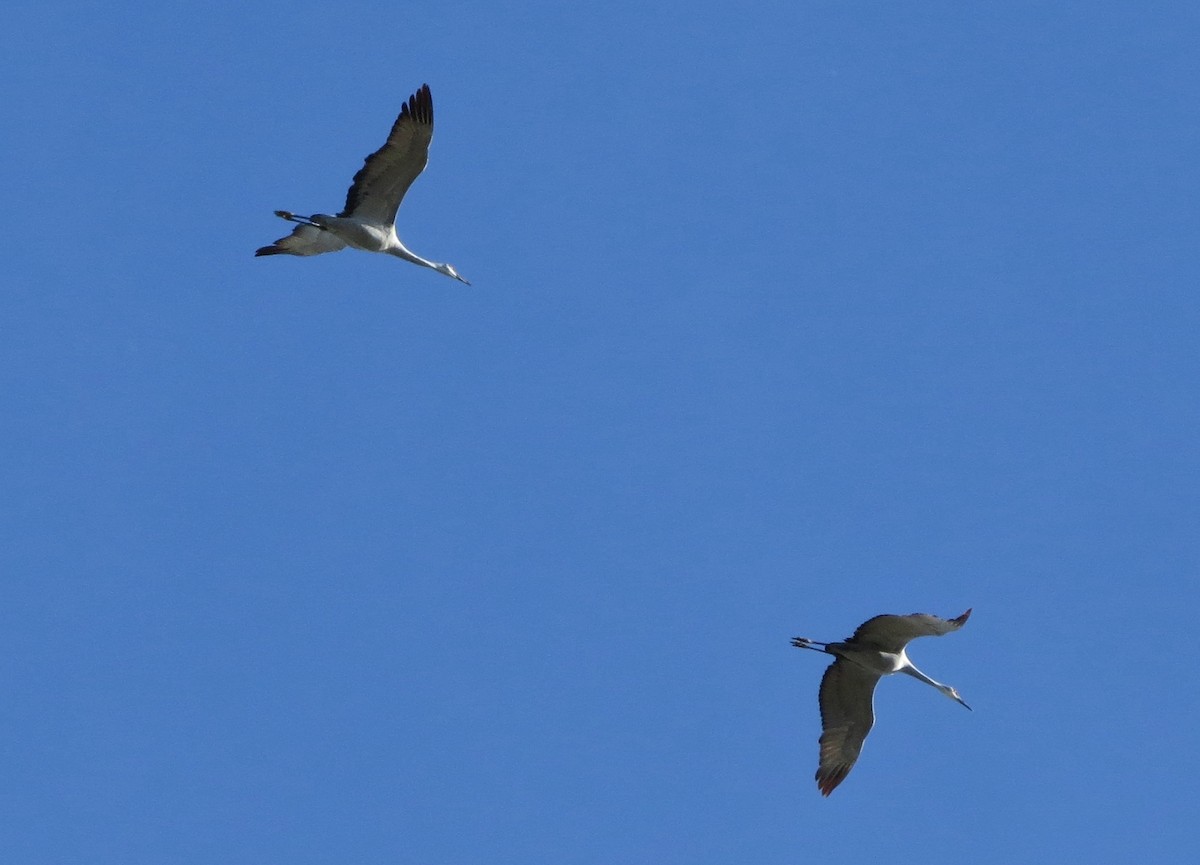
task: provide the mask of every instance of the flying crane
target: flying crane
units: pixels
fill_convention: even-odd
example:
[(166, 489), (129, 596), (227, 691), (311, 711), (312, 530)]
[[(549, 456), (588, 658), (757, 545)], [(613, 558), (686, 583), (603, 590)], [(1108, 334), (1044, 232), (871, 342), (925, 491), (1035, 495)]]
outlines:
[(825, 643), (800, 637), (792, 639), (792, 646), (833, 654), (836, 660), (825, 670), (820, 686), (819, 700), (823, 731), (819, 741), (820, 757), (815, 778), (822, 795), (827, 796), (845, 779), (858, 758), (862, 745), (874, 722), (873, 692), (880, 677), (900, 672), (907, 674), (936, 688), (949, 698), (970, 709), (953, 687), (934, 681), (916, 668), (907, 657), (904, 647), (913, 639), (924, 636), (938, 636), (960, 629), (973, 611), (969, 609), (960, 616), (949, 620), (926, 614), (880, 615), (867, 620), (846, 641)]
[(343, 210), (336, 216), (321, 214), (299, 216), (288, 211), (276, 210), (275, 215), (298, 224), (291, 234), (257, 250), (255, 256), (283, 254), (308, 256), (341, 250), (347, 246), (365, 251), (386, 253), (434, 270), (469, 285), (452, 265), (428, 260), (412, 252), (399, 240), (395, 228), (396, 213), (407, 190), (426, 166), (433, 129), (433, 105), (430, 90), (426, 83), (403, 106), (384, 145), (368, 157), (354, 177)]

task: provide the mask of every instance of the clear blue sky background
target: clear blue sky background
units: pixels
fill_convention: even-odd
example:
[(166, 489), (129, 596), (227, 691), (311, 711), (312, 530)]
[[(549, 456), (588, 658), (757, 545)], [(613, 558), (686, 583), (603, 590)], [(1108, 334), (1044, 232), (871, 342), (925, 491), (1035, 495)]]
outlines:
[[(4, 103), (0, 601), (0, 850), (6, 863), (462, 863), (754, 863), (839, 862), (1106, 863), (1190, 861), (1195, 852), (1200, 383), (1198, 269), (1200, 18), (1194, 3), (1008, 2), (514, 3), (15, 3), (0, 25), (0, 94)], [(877, 725), (853, 774), (827, 801), (815, 789), (819, 656), (789, 648), (792, 635), (837, 640), (876, 612), (959, 614), (976, 609), (964, 631), (912, 646), (920, 667), (961, 690), (973, 714), (908, 678), (881, 683)], [(431, 161), (400, 211), (400, 235), (421, 255), (455, 264), (473, 288), (381, 255), (254, 259), (252, 251), (288, 230), (271, 210), (336, 211), (364, 156), (379, 146), (405, 98), (428, 81), (438, 109)]]

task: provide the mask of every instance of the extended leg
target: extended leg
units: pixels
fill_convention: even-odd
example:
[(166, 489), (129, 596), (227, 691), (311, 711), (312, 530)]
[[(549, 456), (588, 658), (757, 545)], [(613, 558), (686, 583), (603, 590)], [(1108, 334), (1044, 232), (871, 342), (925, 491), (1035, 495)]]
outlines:
[(792, 640), (792, 646), (799, 648), (806, 648), (816, 651), (825, 652), (825, 646), (830, 644), (801, 637), (797, 637)]
[(275, 210), (275, 215), (288, 221), (320, 227), (313, 221), (311, 217), (298, 216), (290, 212), (282, 210)]

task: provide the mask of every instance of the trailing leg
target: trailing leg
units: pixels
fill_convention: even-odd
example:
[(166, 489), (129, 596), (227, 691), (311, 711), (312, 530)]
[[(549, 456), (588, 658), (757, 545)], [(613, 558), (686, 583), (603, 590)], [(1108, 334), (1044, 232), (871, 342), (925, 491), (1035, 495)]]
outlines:
[(274, 210), (275, 215), (285, 220), (302, 224), (320, 227), (313, 221), (312, 217), (298, 216), (288, 211), (280, 210)]

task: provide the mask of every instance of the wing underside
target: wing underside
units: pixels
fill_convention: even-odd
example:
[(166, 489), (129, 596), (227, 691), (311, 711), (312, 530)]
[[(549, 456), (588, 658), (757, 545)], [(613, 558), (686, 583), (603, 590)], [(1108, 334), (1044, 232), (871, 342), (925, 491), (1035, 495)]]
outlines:
[(828, 796), (846, 777), (858, 758), (863, 743), (873, 724), (873, 692), (880, 675), (839, 657), (827, 669), (821, 681), (819, 700), (823, 731), (819, 741), (820, 751), (819, 767), (815, 777), (822, 795)]
[(340, 216), (352, 216), (383, 225), (392, 224), (401, 201), (408, 189), (427, 164), (428, 152), (433, 130), (433, 107), (430, 89), (426, 83), (403, 106), (384, 145), (365, 159), (363, 166), (355, 175)]
[(291, 234), (276, 241), (272, 244), (258, 249), (254, 255), (259, 256), (282, 254), (302, 256), (308, 256), (337, 251), (344, 248), (346, 244), (330, 231), (308, 224), (298, 224)]
[(928, 614), (918, 613), (907, 615), (879, 615), (868, 620), (858, 627), (848, 642), (890, 652), (899, 652), (913, 639), (924, 636), (939, 636), (960, 629), (969, 617), (972, 610), (968, 610), (957, 618), (945, 619)]

